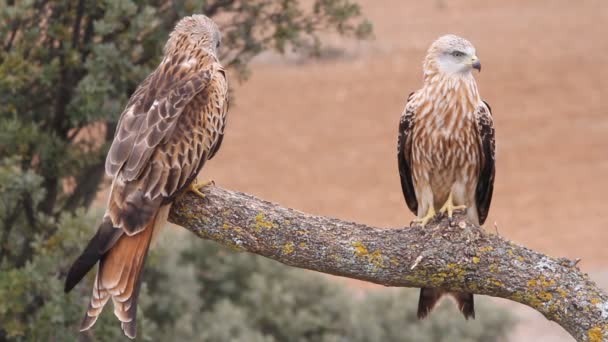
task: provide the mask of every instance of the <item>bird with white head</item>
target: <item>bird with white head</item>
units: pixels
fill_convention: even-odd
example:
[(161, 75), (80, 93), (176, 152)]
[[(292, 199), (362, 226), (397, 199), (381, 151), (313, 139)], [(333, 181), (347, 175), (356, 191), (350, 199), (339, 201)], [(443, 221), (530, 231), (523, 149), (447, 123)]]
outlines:
[[(410, 95), (400, 120), (398, 143), (398, 164), (403, 193), (408, 207), (418, 218), (414, 221), (424, 226), (436, 217), (436, 213), (446, 214), (450, 219), (456, 210), (464, 210), (468, 219), (474, 224), (483, 224), (487, 217), (492, 197), (495, 169), (494, 154), (495, 148), (493, 123), (489, 105), (481, 100), (472, 70), (482, 70), (473, 45), (465, 39), (454, 35), (445, 35), (434, 41), (428, 50), (423, 64), (424, 80), (422, 88)], [(423, 288), (420, 293), (418, 317), (424, 318), (444, 294), (452, 295), (466, 318), (475, 317), (473, 297), (471, 293), (447, 291), (441, 289)]]

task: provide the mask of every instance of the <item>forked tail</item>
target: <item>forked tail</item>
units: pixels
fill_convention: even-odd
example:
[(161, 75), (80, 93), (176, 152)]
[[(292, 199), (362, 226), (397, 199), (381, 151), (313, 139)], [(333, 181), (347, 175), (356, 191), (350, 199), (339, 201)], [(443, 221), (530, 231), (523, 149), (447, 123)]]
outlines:
[(475, 318), (474, 303), (474, 297), (472, 293), (458, 292), (448, 292), (441, 289), (431, 288), (421, 288), (420, 292), (417, 315), (419, 319), (424, 319), (432, 310), (436, 304), (442, 297), (444, 295), (451, 295), (456, 301), (458, 307), (466, 319)]
[(87, 330), (93, 326), (106, 303), (111, 297), (114, 307), (114, 313), (121, 322), (122, 329), (128, 337), (135, 338), (136, 332), (137, 301), (141, 282), (141, 273), (155, 229), (155, 219), (151, 219), (147, 227), (138, 233), (131, 236), (124, 234), (122, 229), (112, 227), (108, 219), (104, 220), (97, 233), (91, 240), (82, 254), (76, 261), (70, 270), (66, 279), (65, 292), (69, 292), (99, 260), (99, 265), (89, 306), (80, 327), (81, 332)]

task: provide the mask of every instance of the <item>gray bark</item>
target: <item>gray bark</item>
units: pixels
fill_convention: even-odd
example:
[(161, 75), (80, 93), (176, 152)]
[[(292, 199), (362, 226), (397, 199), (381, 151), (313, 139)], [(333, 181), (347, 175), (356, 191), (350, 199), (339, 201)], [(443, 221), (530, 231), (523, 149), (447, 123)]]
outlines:
[(462, 214), (456, 213), (452, 219), (438, 218), (424, 227), (378, 228), (332, 218), (311, 215), (277, 205), (248, 195), (211, 186), (203, 189), (204, 199), (189, 193), (178, 199), (170, 212), (169, 221), (184, 227), (202, 238), (212, 240), (235, 249), (261, 255), (291, 266), (397, 287), (435, 287), (505, 298), (530, 306), (561, 326), (579, 341), (608, 342), (608, 295), (576, 267), (576, 262), (563, 258), (552, 258), (516, 244), (467, 222)]

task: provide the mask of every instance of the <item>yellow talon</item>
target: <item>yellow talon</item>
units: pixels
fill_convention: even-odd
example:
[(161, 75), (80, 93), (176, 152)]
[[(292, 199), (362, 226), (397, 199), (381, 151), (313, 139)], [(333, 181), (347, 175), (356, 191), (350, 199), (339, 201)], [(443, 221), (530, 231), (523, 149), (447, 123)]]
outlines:
[(444, 214), (447, 210), (448, 218), (452, 218), (453, 213), (455, 210), (466, 209), (466, 205), (460, 205), (456, 206), (453, 204), (452, 193), (450, 193), (448, 199), (441, 209), (438, 211), (442, 214)]
[(196, 178), (188, 187), (188, 190), (193, 193), (202, 198), (205, 198), (205, 195), (199, 190), (209, 185), (215, 185), (215, 182), (212, 180), (208, 180), (204, 182), (200, 183), (199, 184)]
[(433, 207), (431, 206), (430, 205), (429, 209), (424, 217), (415, 219), (414, 222), (418, 223), (423, 227), (425, 227), (427, 223), (435, 217), (436, 213)]

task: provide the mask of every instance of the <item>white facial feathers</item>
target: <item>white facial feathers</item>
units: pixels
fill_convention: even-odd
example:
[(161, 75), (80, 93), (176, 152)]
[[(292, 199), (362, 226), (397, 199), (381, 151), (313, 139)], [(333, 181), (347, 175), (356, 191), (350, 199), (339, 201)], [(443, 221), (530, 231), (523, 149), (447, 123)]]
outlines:
[(445, 73), (454, 74), (452, 73), (470, 72), (472, 69), (473, 56), (476, 56), (475, 48), (470, 47), (465, 49), (449, 51), (441, 54), (436, 57), (437, 62), (440, 70)]
[(467, 40), (458, 36), (452, 35), (444, 35), (435, 41), (430, 47), (427, 53), (425, 67), (432, 68), (441, 73), (451, 75), (455, 74), (470, 73), (473, 68), (481, 68), (476, 55), (475, 47)]

